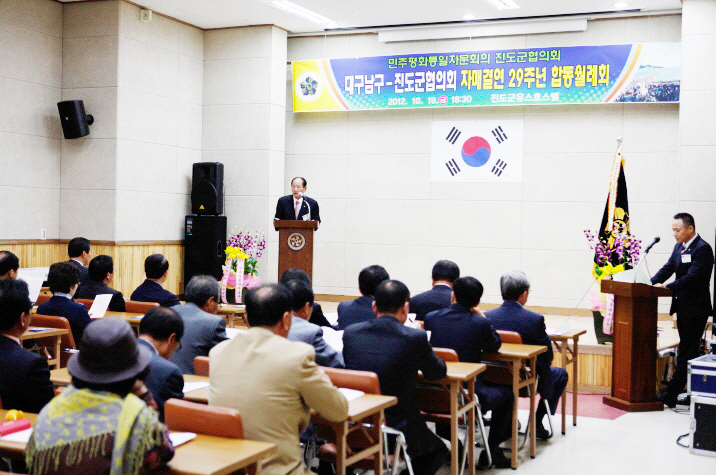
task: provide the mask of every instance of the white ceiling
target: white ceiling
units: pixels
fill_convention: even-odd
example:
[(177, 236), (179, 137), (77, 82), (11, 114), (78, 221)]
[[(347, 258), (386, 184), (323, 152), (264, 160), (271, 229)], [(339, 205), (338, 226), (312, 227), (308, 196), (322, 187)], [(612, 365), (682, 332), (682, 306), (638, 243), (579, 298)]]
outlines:
[[(521, 9), (511, 10), (496, 10), (484, 0), (291, 0), (296, 4), (327, 17), (337, 23), (340, 28), (361, 28), (453, 22), (461, 22), (466, 14), (474, 15), (477, 20), (488, 19), (538, 17), (554, 15), (579, 14), (637, 9), (644, 13), (656, 13), (681, 9), (681, 0), (515, 0)], [(270, 24), (276, 25), (293, 33), (323, 32), (323, 27), (268, 5), (265, 0), (132, 0), (137, 4), (204, 29)], [(615, 8), (614, 4), (619, 1), (627, 2), (629, 7)]]

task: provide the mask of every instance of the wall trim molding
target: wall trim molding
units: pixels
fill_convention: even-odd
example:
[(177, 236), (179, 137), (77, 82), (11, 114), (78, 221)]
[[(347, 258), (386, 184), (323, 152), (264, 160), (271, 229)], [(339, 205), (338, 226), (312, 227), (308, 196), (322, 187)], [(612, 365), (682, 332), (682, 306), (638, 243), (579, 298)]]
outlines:
[[(184, 240), (148, 240), (126, 241), (118, 241), (94, 240), (90, 239), (91, 245), (116, 246), (150, 245), (184, 245)], [(48, 239), (44, 240), (36, 239), (17, 239), (13, 240), (9, 239), (4, 240), (0, 239), (0, 246), (5, 245), (43, 244), (68, 244), (71, 239)]]

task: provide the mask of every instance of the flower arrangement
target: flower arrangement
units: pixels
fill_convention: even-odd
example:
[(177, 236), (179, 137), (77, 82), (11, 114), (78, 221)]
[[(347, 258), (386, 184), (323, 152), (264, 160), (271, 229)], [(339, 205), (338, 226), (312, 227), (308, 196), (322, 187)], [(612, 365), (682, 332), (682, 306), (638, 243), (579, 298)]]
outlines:
[(260, 286), (257, 266), (266, 244), (265, 237), (257, 232), (253, 234), (242, 231), (230, 236), (226, 250), (226, 261), (223, 270), (224, 274), (221, 281), (221, 300), (227, 304), (229, 299), (238, 303), (242, 303), (244, 290)]
[[(241, 231), (231, 235), (227, 243), (227, 259), (231, 249), (239, 249), (245, 255), (244, 260), (244, 274), (255, 276), (258, 274), (257, 266), (259, 257), (261, 258), (266, 245), (266, 241), (264, 236), (257, 232), (252, 234), (247, 231)], [(235, 267), (233, 270), (236, 271)]]

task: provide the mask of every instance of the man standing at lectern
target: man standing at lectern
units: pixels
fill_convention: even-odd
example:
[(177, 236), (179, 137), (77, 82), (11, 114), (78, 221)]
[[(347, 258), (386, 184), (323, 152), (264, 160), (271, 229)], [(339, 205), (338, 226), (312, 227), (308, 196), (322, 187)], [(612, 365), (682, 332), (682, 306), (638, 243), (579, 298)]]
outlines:
[[(672, 290), (672, 302), (669, 314), (677, 313), (677, 323), (680, 340), (676, 365), (673, 377), (666, 389), (657, 395), (657, 399), (672, 408), (676, 405), (677, 397), (686, 385), (688, 361), (699, 356), (699, 343), (708, 318), (712, 313), (709, 285), (714, 262), (712, 247), (695, 232), (695, 224), (693, 216), (687, 213), (679, 213), (674, 216), (672, 228), (675, 239), (677, 243), (668, 261), (650, 281), (657, 287), (664, 287)], [(675, 273), (675, 280), (667, 285), (662, 284)]]
[(314, 220), (320, 222), (319, 205), (315, 200), (306, 196), (307, 182), (304, 177), (295, 177), (291, 182), (291, 190), (292, 194), (281, 197), (277, 202), (275, 219), (288, 220)]

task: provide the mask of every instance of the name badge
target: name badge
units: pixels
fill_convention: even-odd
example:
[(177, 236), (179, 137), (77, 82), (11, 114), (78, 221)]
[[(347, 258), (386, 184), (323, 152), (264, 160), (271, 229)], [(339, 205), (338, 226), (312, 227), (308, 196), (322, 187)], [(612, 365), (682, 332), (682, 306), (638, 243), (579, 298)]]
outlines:
[(681, 259), (682, 263), (691, 263), (691, 255), (689, 254), (685, 254), (681, 256)]

